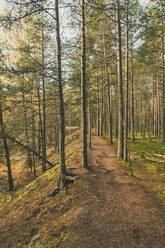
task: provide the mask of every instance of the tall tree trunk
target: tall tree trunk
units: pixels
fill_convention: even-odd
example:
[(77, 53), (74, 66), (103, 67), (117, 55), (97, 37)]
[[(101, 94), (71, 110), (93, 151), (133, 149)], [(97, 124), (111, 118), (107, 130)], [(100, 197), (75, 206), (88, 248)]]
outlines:
[(88, 96), (88, 119), (89, 125), (88, 123), (89, 137), (89, 148), (92, 148), (92, 118), (91, 103), (91, 95), (90, 82), (88, 85), (88, 93), (89, 91)]
[(104, 87), (103, 83), (104, 85), (103, 78), (103, 69), (102, 71), (101, 86), (101, 106), (100, 121), (100, 135), (103, 136), (103, 127), (104, 117), (103, 119), (104, 112), (103, 114), (104, 110)]
[[(36, 151), (36, 143), (35, 138), (36, 140), (35, 125), (35, 114), (33, 104), (33, 99), (31, 95), (31, 99), (32, 113), (32, 147), (33, 151)], [(32, 158), (33, 156), (33, 174), (35, 179), (36, 177), (36, 163), (35, 159), (36, 161), (35, 157), (36, 157), (34, 153), (33, 152)]]
[(83, 147), (82, 154), (82, 166), (86, 168), (87, 167), (88, 167), (87, 147), (87, 120), (86, 101), (86, 60), (86, 43), (85, 24), (85, 1), (83, 0), (81, 0), (80, 5), (81, 26), (81, 98), (82, 116), (82, 142)]
[(115, 112), (114, 110), (115, 114), (114, 112), (115, 117), (114, 115), (115, 123), (114, 127), (115, 125), (115, 131), (114, 129), (115, 134), (115, 138), (118, 138), (118, 87), (116, 84), (115, 91)]
[(159, 95), (159, 71), (157, 71), (157, 89), (156, 87), (157, 93), (157, 98), (156, 102), (157, 106), (156, 115), (156, 128), (157, 126), (156, 131), (156, 135), (159, 140), (160, 138), (160, 106), (159, 102), (160, 104)]
[(100, 91), (99, 82), (99, 78), (97, 78), (97, 134), (99, 137), (100, 133)]
[(151, 129), (153, 136), (154, 134), (154, 129), (155, 123), (154, 119), (155, 113), (155, 109), (154, 98), (155, 100), (154, 91), (155, 93), (154, 88), (154, 76), (152, 76), (152, 114), (151, 125)]
[(147, 116), (147, 124), (148, 134), (148, 138), (150, 142), (151, 140), (151, 117), (150, 119), (151, 115), (150, 105), (148, 103)]
[[(42, 25), (42, 82), (43, 98), (43, 122), (42, 129), (43, 127), (42, 132), (42, 155), (44, 159), (42, 162), (42, 172), (46, 171), (46, 162), (45, 164), (46, 156), (46, 110), (45, 93), (45, 68), (44, 70), (45, 59), (44, 42), (44, 22)], [(43, 20), (43, 13), (42, 15), (42, 22)]]
[(104, 89), (104, 107), (103, 118), (104, 122), (103, 120), (104, 124), (103, 122), (104, 126), (103, 124), (104, 129), (104, 133), (107, 134), (107, 129), (108, 131), (107, 126), (107, 118), (108, 114), (107, 107), (107, 88), (105, 84)]
[[(30, 147), (29, 133), (28, 130), (27, 113), (27, 109), (25, 99), (25, 87), (23, 82), (22, 96), (23, 104), (24, 121), (25, 133), (27, 146)], [(31, 152), (29, 151), (27, 151), (27, 156), (29, 169), (30, 167), (32, 171), (32, 159)]]
[(13, 190), (14, 186), (13, 183), (13, 179), (10, 160), (9, 150), (8, 146), (7, 139), (5, 132), (5, 130), (3, 122), (3, 119), (2, 106), (0, 101), (0, 122), (2, 137), (4, 146), (5, 154), (6, 161), (8, 170), (8, 179), (9, 191)]
[(38, 129), (39, 129), (38, 133), (39, 131), (38, 136), (38, 150), (39, 158), (40, 160), (41, 152), (41, 148), (44, 146), (42, 145), (43, 137), (42, 139), (43, 133), (42, 123), (41, 110), (41, 103), (40, 90), (40, 86), (39, 82), (36, 81), (37, 86), (37, 90), (38, 106), (38, 120), (39, 118), (38, 123)]
[(55, 146), (55, 151), (57, 151), (59, 155), (59, 122), (58, 119), (59, 121), (57, 110), (59, 108), (58, 99), (56, 97), (56, 91), (54, 87), (54, 95), (55, 93), (54, 102), (54, 117), (53, 115), (54, 119), (54, 130)]
[(111, 144), (113, 144), (112, 131), (112, 119), (111, 104), (111, 98), (110, 89), (111, 91), (110, 86), (110, 78), (108, 70), (107, 55), (106, 39), (105, 34), (105, 30), (103, 33), (104, 49), (104, 54), (105, 68), (107, 83), (107, 89), (108, 105), (108, 126), (109, 142)]
[(162, 86), (163, 90), (162, 95), (162, 141), (164, 145), (165, 143), (165, 82), (164, 67), (164, 18), (162, 15), (162, 36), (161, 34), (162, 38)]
[(123, 88), (122, 69), (122, 59), (121, 40), (121, 33), (120, 14), (120, 7), (119, 0), (116, 0), (116, 30), (117, 48), (117, 62), (118, 80), (118, 98), (119, 102), (118, 111), (118, 133), (118, 159), (122, 159), (124, 154), (124, 142), (123, 137), (124, 139), (123, 130)]
[(131, 141), (134, 142), (134, 63), (133, 58), (134, 60), (133, 55), (133, 39), (131, 36)]
[(65, 122), (64, 109), (63, 90), (62, 79), (61, 60), (61, 41), (60, 37), (59, 18), (59, 7), (58, 5), (59, 1), (57, 0), (55, 0), (55, 16), (56, 22), (55, 20), (56, 35), (57, 59), (57, 74), (58, 78), (59, 94), (60, 112), (60, 138), (59, 142), (60, 154), (61, 175), (61, 177), (63, 185), (65, 185), (66, 170), (65, 159)]
[(126, 0), (126, 53), (125, 70), (125, 75), (126, 79), (125, 86), (125, 127), (124, 125), (125, 129), (124, 146), (124, 159), (127, 163), (128, 159), (128, 91), (129, 75), (129, 66), (128, 62), (129, 58), (129, 37), (128, 20), (128, 10), (129, 0)]
[(138, 109), (138, 102), (137, 97), (137, 93), (136, 91), (135, 98), (135, 134), (137, 137), (138, 131), (139, 120)]
[(143, 135), (143, 113), (142, 115), (143, 109), (143, 97), (142, 99), (143, 93), (142, 95), (143, 90), (141, 86), (140, 102), (140, 132), (142, 137)]

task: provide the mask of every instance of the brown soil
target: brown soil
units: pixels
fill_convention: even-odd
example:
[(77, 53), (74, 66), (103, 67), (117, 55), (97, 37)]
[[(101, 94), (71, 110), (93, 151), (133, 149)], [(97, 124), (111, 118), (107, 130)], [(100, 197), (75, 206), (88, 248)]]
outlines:
[[(165, 225), (164, 210), (159, 201), (146, 191), (133, 179), (128, 176), (127, 171), (118, 163), (114, 148), (107, 145), (106, 141), (94, 135), (93, 140), (93, 147), (89, 154), (89, 162), (91, 170), (80, 169), (80, 156), (75, 152), (78, 156), (76, 159), (74, 154), (74, 163), (69, 162), (70, 171), (79, 175), (74, 184), (69, 186), (68, 192), (62, 191), (55, 198), (48, 198), (40, 206), (41, 199), (52, 191), (54, 184), (47, 187), (47, 182), (39, 182), (37, 189), (31, 188), (26, 202), (22, 202), (20, 206), (14, 205), (13, 209), (7, 207), (3, 213), (5, 215), (0, 217), (0, 248), (23, 248), (27, 246), (32, 238), (38, 233), (41, 238), (41, 244), (44, 244), (46, 248), (121, 248), (165, 248)], [(77, 141), (68, 148), (68, 152), (70, 148), (80, 150), (79, 141)], [(42, 195), (38, 198), (33, 198), (38, 194)], [(43, 189), (46, 188), (47, 192)]]

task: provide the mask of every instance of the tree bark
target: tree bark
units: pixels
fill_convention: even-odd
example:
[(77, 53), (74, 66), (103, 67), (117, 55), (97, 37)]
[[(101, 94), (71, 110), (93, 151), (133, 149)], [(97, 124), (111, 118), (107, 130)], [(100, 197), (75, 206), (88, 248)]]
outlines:
[(88, 85), (88, 93), (89, 91), (88, 98), (88, 122), (89, 124), (88, 123), (89, 137), (89, 148), (92, 148), (92, 117), (91, 102), (91, 95), (90, 82)]
[(125, 75), (126, 79), (125, 86), (125, 129), (124, 146), (124, 159), (127, 163), (128, 159), (128, 92), (129, 76), (129, 63), (128, 65), (129, 57), (129, 37), (128, 20), (128, 10), (129, 0), (126, 0), (126, 53), (125, 70)]
[(104, 89), (103, 74), (103, 69), (102, 71), (101, 86), (101, 107), (100, 111), (101, 109), (100, 118), (100, 135), (103, 136), (103, 125), (104, 117), (103, 119), (104, 113)]
[(3, 119), (2, 106), (0, 102), (0, 122), (2, 137), (4, 146), (5, 154), (6, 161), (8, 170), (8, 179), (9, 191), (13, 190), (14, 187), (13, 182), (12, 170), (11, 169), (10, 157), (8, 145), (7, 139), (4, 126), (3, 121)]
[(133, 39), (131, 36), (131, 141), (134, 142), (134, 69), (133, 54)]
[[(43, 99), (43, 117), (42, 134), (42, 155), (44, 159), (42, 162), (42, 172), (46, 171), (46, 162), (45, 164), (46, 156), (46, 111), (45, 94), (45, 68), (44, 70), (45, 59), (44, 42), (44, 22), (42, 25), (42, 83)], [(42, 22), (43, 20), (43, 12), (42, 14)]]
[(114, 116), (115, 122), (115, 126), (114, 124), (115, 127), (115, 131), (114, 129), (115, 134), (115, 138), (118, 138), (118, 87), (116, 84), (115, 91), (115, 114), (114, 112), (115, 118)]
[(156, 87), (157, 93), (157, 98), (156, 105), (157, 103), (156, 118), (156, 135), (159, 140), (160, 138), (160, 112), (159, 97), (159, 71), (157, 71), (157, 89)]
[(104, 54), (105, 68), (107, 83), (107, 89), (108, 105), (108, 126), (109, 142), (111, 144), (113, 144), (112, 129), (112, 118), (111, 103), (111, 97), (110, 90), (111, 92), (110, 82), (110, 78), (108, 70), (107, 57), (107, 50), (106, 43), (105, 30), (103, 33), (104, 49)]
[(41, 152), (41, 148), (43, 147), (42, 145), (43, 137), (42, 139), (43, 133), (42, 123), (41, 110), (41, 101), (40, 97), (41, 99), (40, 94), (40, 86), (39, 82), (37, 82), (38, 81), (37, 78), (36, 78), (37, 90), (38, 106), (38, 120), (39, 118), (38, 123), (38, 131), (39, 129), (38, 133), (39, 131), (38, 136), (38, 150), (39, 158), (40, 160)]
[(89, 167), (88, 166), (87, 147), (87, 122), (86, 101), (86, 60), (86, 43), (85, 24), (85, 1), (83, 0), (81, 0), (80, 5), (81, 26), (81, 95), (82, 119), (82, 144), (83, 148), (82, 153), (82, 166), (85, 168)]
[[(22, 87), (23, 85), (22, 93), (23, 109), (24, 117), (24, 121), (25, 133), (27, 146), (30, 147), (29, 133), (28, 130), (27, 115), (27, 109), (25, 99), (25, 86), (23, 81)], [(32, 161), (31, 152), (29, 151), (27, 151), (27, 156), (29, 169), (30, 167), (32, 171)]]
[(155, 105), (154, 101), (155, 97), (154, 92), (154, 76), (152, 76), (152, 118), (151, 125), (151, 129), (153, 136), (155, 134), (154, 129), (155, 131), (155, 121), (154, 116), (155, 118)]
[(162, 96), (162, 141), (164, 145), (165, 143), (165, 82), (164, 67), (164, 18), (162, 15), (162, 36), (161, 34), (162, 38), (161, 36), (162, 40), (162, 89), (163, 87)]
[(97, 136), (101, 135), (100, 134), (100, 91), (99, 82), (99, 78), (97, 78)]
[(119, 0), (116, 0), (116, 30), (117, 48), (117, 63), (118, 81), (118, 101), (119, 99), (118, 114), (118, 154), (117, 152), (118, 159), (122, 159), (124, 154), (124, 142), (123, 137), (124, 139), (123, 130), (123, 88), (122, 69), (122, 59), (121, 40), (121, 33), (120, 14), (120, 7)]
[(143, 108), (143, 97), (142, 99), (143, 93), (142, 95), (143, 90), (141, 86), (140, 92), (141, 90), (140, 99), (140, 132), (142, 137), (143, 135), (143, 114), (142, 116)]
[(61, 173), (61, 177), (62, 183), (64, 186), (66, 181), (65, 179), (66, 175), (65, 154), (65, 120), (64, 109), (63, 90), (62, 79), (61, 60), (61, 41), (60, 37), (59, 18), (59, 1), (57, 0), (55, 0), (55, 17), (56, 19), (55, 24), (56, 32), (56, 36), (57, 62), (57, 74), (58, 78), (59, 94), (60, 112), (60, 137), (59, 141), (60, 157)]
[[(36, 151), (36, 136), (35, 129), (36, 131), (35, 126), (35, 114), (33, 104), (33, 99), (31, 95), (31, 99), (32, 113), (32, 145), (33, 151)], [(33, 173), (35, 179), (36, 177), (36, 162), (35, 155), (33, 152)]]

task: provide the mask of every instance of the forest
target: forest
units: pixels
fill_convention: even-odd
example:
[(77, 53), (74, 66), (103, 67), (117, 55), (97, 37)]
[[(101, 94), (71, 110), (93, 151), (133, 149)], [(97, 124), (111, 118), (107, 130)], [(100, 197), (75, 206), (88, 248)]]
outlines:
[(0, 162), (0, 248), (75, 248), (94, 248), (165, 248), (165, 220), (164, 216), (165, 196), (165, 2), (160, 0), (11, 0), (0, 0)]

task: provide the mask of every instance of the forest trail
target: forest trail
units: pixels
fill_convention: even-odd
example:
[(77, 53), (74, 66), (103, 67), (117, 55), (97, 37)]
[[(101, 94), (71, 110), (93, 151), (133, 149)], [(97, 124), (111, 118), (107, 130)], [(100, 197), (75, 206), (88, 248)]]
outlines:
[(127, 174), (126, 172), (118, 162), (116, 157), (116, 153), (114, 148), (107, 145), (107, 142), (101, 138), (94, 136), (93, 139), (93, 147), (89, 154), (89, 163), (94, 171), (86, 174), (78, 181), (78, 183), (84, 191), (79, 192), (79, 197), (76, 208), (71, 210), (64, 215), (65, 222), (70, 219), (72, 223), (70, 226), (70, 230), (72, 239), (66, 241), (64, 247), (95, 248), (157, 248), (165, 248), (165, 222), (163, 209), (146, 191), (131, 178)]

